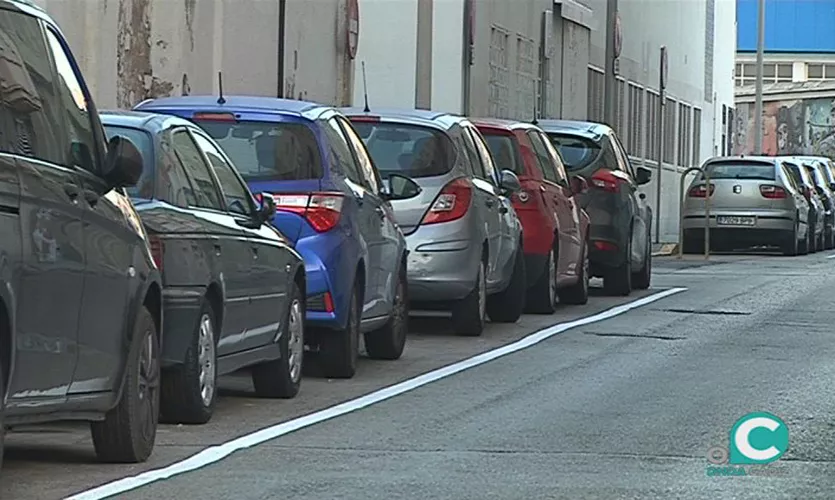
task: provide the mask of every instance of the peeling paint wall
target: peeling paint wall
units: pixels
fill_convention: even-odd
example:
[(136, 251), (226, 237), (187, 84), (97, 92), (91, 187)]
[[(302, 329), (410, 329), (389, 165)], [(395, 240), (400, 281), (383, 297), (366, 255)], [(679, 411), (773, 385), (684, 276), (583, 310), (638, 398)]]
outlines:
[(276, 96), (281, 83), (287, 95), (332, 103), (339, 96), (337, 79), (343, 59), (339, 57), (337, 34), (339, 7), (343, 1), (325, 1), (287, 0), (286, 15), (285, 82), (278, 82), (279, 20), (279, 1), (273, 0), (34, 0), (55, 18), (66, 35), (100, 108), (129, 107), (147, 98), (172, 95), (216, 93), (218, 89), (218, 71), (223, 72), (224, 93)]

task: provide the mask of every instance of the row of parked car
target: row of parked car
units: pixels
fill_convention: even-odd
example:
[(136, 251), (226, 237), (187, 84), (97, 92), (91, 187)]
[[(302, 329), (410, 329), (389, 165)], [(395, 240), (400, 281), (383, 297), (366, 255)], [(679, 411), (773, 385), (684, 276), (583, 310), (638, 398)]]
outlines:
[(618, 296), (651, 286), (651, 214), (638, 187), (650, 181), (650, 171), (632, 166), (613, 130), (600, 124), (543, 120), (538, 125), (502, 120), (478, 120), (432, 111), (338, 109), (309, 102), (245, 96), (191, 96), (147, 100), (130, 111), (98, 112), (63, 35), (45, 13), (28, 3), (0, 0), (0, 231), (4, 232), (0, 280), (0, 458), (5, 428), (51, 420), (91, 420), (94, 447), (101, 460), (141, 462), (152, 453), (158, 421), (199, 424), (212, 418), (219, 375), (249, 367), (257, 396), (290, 399), (299, 393), (304, 358), (314, 351), (326, 377), (349, 378), (355, 374), (361, 334), (370, 358), (395, 361), (404, 353), (410, 309), (448, 310), (458, 334), (480, 336), (487, 320), (515, 323), (524, 312), (550, 314), (558, 303), (586, 304), (590, 277), (603, 277), (605, 289)]
[(786, 255), (803, 255), (835, 247), (835, 162), (826, 157), (806, 156), (779, 156), (775, 157), (734, 156), (711, 158), (701, 168), (708, 173), (709, 179), (701, 172), (693, 179), (684, 201), (683, 227), (684, 231), (683, 250), (687, 252), (700, 252), (704, 247), (704, 234), (707, 199), (709, 211), (710, 244), (713, 250), (724, 251), (753, 247), (777, 247)]

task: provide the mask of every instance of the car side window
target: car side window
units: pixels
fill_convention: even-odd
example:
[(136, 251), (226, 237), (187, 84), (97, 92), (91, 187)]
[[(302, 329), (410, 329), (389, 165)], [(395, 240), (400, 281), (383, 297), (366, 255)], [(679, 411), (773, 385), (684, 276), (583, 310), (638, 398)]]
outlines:
[(616, 168), (627, 174), (634, 180), (634, 173), (631, 168), (631, 164), (616, 135), (613, 134), (609, 136), (609, 142), (613, 150), (616, 161)]
[(536, 158), (538, 167), (546, 180), (554, 183), (558, 182), (553, 160), (549, 155), (542, 138), (534, 131), (529, 131), (527, 134), (533, 148)]
[(211, 141), (201, 134), (193, 132), (193, 136), (198, 146), (208, 158), (218, 180), (221, 191), (225, 199), (227, 208), (230, 212), (248, 217), (252, 216), (254, 212), (251, 193), (235, 173), (234, 169), (224, 157), (223, 153)]
[(486, 176), (483, 161), (478, 154), (472, 136), (466, 128), (462, 128), (461, 133), (465, 148), (465, 152), (469, 158), (472, 169), (472, 173), (474, 177), (483, 179)]
[(165, 133), (161, 138), (156, 170), (156, 188), (157, 198), (175, 206), (184, 208), (198, 205), (194, 194), (194, 190), (181, 162), (172, 149), (170, 142), (170, 134)]
[(361, 186), (364, 185), (358, 168), (349, 148), (347, 143), (348, 139), (344, 135), (339, 124), (334, 118), (330, 118), (323, 123), (323, 129), (328, 140), (328, 147), (330, 151), (331, 160), (341, 174), (345, 176), (354, 183)]
[(480, 156), (484, 170), (481, 178), (495, 185), (497, 184), (497, 180), (493, 158), (482, 136), (476, 129), (467, 126), (467, 130), (471, 136), (479, 156)]
[(186, 130), (177, 130), (172, 137), (172, 143), (175, 151), (192, 183), (197, 207), (222, 211), (223, 209), (216, 186), (202, 154)]
[(565, 169), (564, 163), (560, 154), (548, 138), (541, 133), (538, 133), (550, 158), (552, 158), (557, 178), (557, 183), (568, 186), (568, 176)]
[(339, 118), (338, 122), (342, 127), (343, 134), (347, 137), (349, 141), (364, 179), (364, 185), (369, 188), (375, 194), (380, 192), (380, 183), (378, 177), (377, 171), (363, 142), (357, 135), (354, 129), (346, 120)]
[(474, 176), (475, 174), (473, 163), (467, 150), (467, 145), (464, 139), (463, 130), (459, 125), (453, 125), (449, 131), (450, 138), (456, 149), (457, 161), (462, 167), (465, 173), (470, 176)]

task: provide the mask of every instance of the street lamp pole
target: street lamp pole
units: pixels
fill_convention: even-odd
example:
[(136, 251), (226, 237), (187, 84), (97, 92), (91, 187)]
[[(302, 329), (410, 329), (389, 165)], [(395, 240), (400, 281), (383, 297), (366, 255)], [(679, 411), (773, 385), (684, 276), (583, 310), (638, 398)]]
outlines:
[(753, 154), (762, 154), (763, 134), (763, 78), (765, 27), (765, 0), (758, 0), (758, 34), (756, 64), (755, 106), (754, 113), (754, 149)]
[(605, 65), (604, 82), (604, 122), (615, 130), (616, 128), (616, 81), (615, 69), (616, 49), (616, 39), (618, 0), (607, 0), (606, 21)]

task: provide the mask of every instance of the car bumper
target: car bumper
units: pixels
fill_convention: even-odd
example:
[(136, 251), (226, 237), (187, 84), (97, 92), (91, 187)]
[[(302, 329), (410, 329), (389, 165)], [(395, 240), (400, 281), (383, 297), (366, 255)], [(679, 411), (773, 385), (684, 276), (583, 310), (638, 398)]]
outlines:
[(422, 226), (406, 237), (409, 253), (407, 267), (407, 272), (410, 298), (412, 302), (419, 303), (460, 300), (466, 296), (474, 287), (481, 257), (482, 248), (480, 244), (474, 244), (461, 220), (452, 223), (427, 226)]
[(340, 235), (324, 234), (302, 239), (297, 242), (296, 249), (303, 258), (306, 275), (306, 325), (317, 328), (340, 329), (344, 327), (351, 290), (350, 284), (354, 278), (354, 271), (358, 257), (356, 251), (350, 252), (350, 245), (345, 245)]
[(192, 340), (192, 336), (196, 327), (205, 290), (197, 287), (168, 287), (163, 290), (163, 340), (161, 354), (161, 367), (166, 368), (182, 365), (185, 361), (186, 353)]
[(534, 286), (546, 270), (548, 259), (548, 254), (528, 253), (524, 254), (525, 259), (527, 283), (528, 287)]
[[(765, 231), (769, 230), (784, 231), (792, 231), (795, 226), (795, 211), (781, 210), (759, 211), (710, 210), (710, 229), (732, 230), (738, 232), (756, 230)], [(684, 211), (683, 229), (687, 231), (693, 229), (705, 229), (704, 210)], [(717, 217), (730, 216), (756, 217), (756, 222), (753, 226), (727, 225), (721, 225), (717, 223)]]

